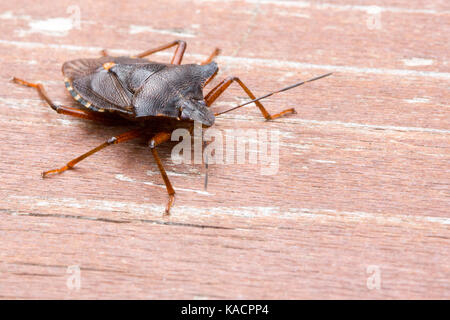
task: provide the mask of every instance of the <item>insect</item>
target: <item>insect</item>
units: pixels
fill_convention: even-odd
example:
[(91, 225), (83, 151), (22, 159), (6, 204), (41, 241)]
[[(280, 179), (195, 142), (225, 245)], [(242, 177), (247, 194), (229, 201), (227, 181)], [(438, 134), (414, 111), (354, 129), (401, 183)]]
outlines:
[[(64, 63), (62, 69), (66, 88), (78, 104), (74, 106), (57, 105), (48, 96), (42, 84), (29, 82), (13, 77), (15, 83), (35, 88), (41, 97), (57, 113), (104, 123), (108, 122), (112, 117), (128, 123), (137, 124), (135, 129), (112, 137), (103, 143), (70, 161), (61, 167), (43, 172), (41, 177), (46, 177), (50, 174), (61, 173), (74, 167), (77, 163), (110, 145), (121, 143), (144, 135), (149, 129), (164, 123), (167, 128), (156, 133), (149, 139), (148, 144), (166, 187), (169, 197), (165, 212), (168, 215), (174, 201), (175, 192), (156, 149), (158, 145), (170, 140), (172, 130), (176, 127), (185, 127), (192, 130), (195, 121), (200, 122), (205, 128), (214, 125), (215, 117), (254, 102), (266, 120), (271, 120), (284, 115), (295, 113), (295, 109), (291, 108), (271, 116), (259, 100), (269, 96), (327, 76), (331, 73), (292, 85), (257, 98), (238, 77), (228, 77), (219, 83), (204, 96), (203, 89), (217, 74), (218, 66), (213, 60), (220, 52), (217, 48), (207, 59), (199, 64), (180, 65), (186, 48), (186, 41), (177, 40), (170, 43), (141, 53), (132, 57), (115, 57), (108, 55), (105, 50), (100, 58), (72, 60)], [(209, 107), (234, 82), (238, 83), (251, 100), (247, 102), (223, 112), (214, 114)], [(175, 46), (175, 51), (170, 63), (159, 63), (150, 61), (144, 57)]]

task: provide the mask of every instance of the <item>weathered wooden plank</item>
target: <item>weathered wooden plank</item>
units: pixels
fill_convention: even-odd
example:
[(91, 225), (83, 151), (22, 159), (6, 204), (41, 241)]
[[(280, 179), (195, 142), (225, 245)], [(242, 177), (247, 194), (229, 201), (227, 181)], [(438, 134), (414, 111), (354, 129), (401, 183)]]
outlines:
[[(377, 106), (366, 103), (358, 105), (351, 98), (341, 107), (326, 106), (331, 103), (320, 101), (324, 94), (341, 99), (342, 92), (363, 92), (363, 86), (353, 89), (350, 81), (339, 90), (328, 90), (326, 84), (318, 82), (302, 89), (302, 95), (283, 94), (266, 104), (273, 110), (280, 110), (288, 106), (303, 105), (298, 110), (299, 114), (269, 123), (264, 122), (253, 107), (219, 118), (216, 127), (221, 130), (237, 128), (247, 129), (266, 128), (281, 131), (280, 175), (269, 179), (253, 176), (261, 170), (248, 165), (212, 166), (210, 192), (206, 195), (202, 192), (203, 174), (202, 166), (175, 166), (170, 161), (170, 146), (161, 148), (176, 187), (183, 189), (187, 183), (196, 187), (179, 202), (219, 203), (226, 200), (229, 206), (248, 202), (255, 206), (279, 203), (279, 196), (289, 190), (279, 208), (298, 207), (299, 195), (307, 198), (308, 208), (320, 208), (375, 212), (388, 209), (393, 213), (423, 214), (423, 210), (445, 214), (448, 202), (442, 195), (449, 180), (447, 175), (442, 175), (442, 168), (449, 162), (448, 142), (448, 116), (445, 108), (434, 105), (436, 113), (430, 122), (429, 110), (415, 107), (421, 104), (404, 102), (409, 86), (393, 87), (384, 96), (376, 95), (380, 105), (378, 112), (369, 112)], [(127, 188), (107, 187), (108, 193), (125, 199), (140, 192), (143, 200), (149, 198), (147, 188), (154, 189), (150, 198), (161, 202), (166, 198), (162, 187), (145, 185), (144, 182), (160, 183), (151, 155), (145, 150), (144, 141), (113, 147), (80, 164), (79, 169), (45, 181), (40, 180), (38, 172), (57, 166), (113, 135), (126, 130), (122, 127), (109, 127), (102, 133), (102, 126), (56, 115), (40, 101), (33, 90), (8, 83), (3, 92), (6, 105), (2, 118), (5, 138), (21, 147), (3, 151), (18, 164), (5, 174), (4, 182), (19, 190), (22, 182), (13, 177), (30, 169), (34, 187), (29, 186), (29, 190), (40, 194), (43, 185), (57, 193), (67, 183), (78, 183), (71, 192), (81, 192), (87, 195), (94, 193), (103, 194), (106, 190), (91, 182), (102, 180), (107, 185), (120, 183)], [(70, 99), (62, 85), (52, 81), (49, 90), (58, 100), (70, 103)], [(372, 80), (377, 92), (386, 92), (386, 82), (395, 82), (393, 77), (380, 76)], [(231, 95), (243, 96), (238, 88), (234, 88), (217, 107), (223, 109), (238, 102)], [(445, 89), (435, 84), (433, 101), (445, 98)], [(400, 103), (415, 110), (394, 117)], [(45, 68), (30, 69), (30, 78), (34, 79), (45, 72)], [(24, 66), (14, 69), (11, 65), (10, 74), (27, 74)], [(249, 82), (267, 86), (264, 80), (250, 75)], [(229, 199), (229, 193), (235, 193), (244, 185), (248, 188), (247, 193), (237, 192), (235, 199)], [(19, 108), (28, 108), (27, 121), (22, 122)], [(266, 191), (272, 190), (271, 195), (260, 199), (262, 182)], [(347, 78), (345, 74), (328, 79), (327, 84)], [(405, 96), (400, 99), (389, 99), (391, 91)], [(415, 204), (405, 199), (405, 195), (414, 196)], [(8, 136), (11, 132), (17, 132), (14, 142)], [(25, 152), (33, 156), (27, 160), (22, 158)], [(425, 83), (422, 79), (416, 79), (415, 86)], [(257, 179), (251, 186), (245, 181)], [(50, 76), (56, 76), (57, 71), (53, 69)], [(229, 186), (229, 179), (237, 182)], [(27, 132), (33, 132), (32, 140)], [(370, 201), (354, 201), (362, 198)], [(144, 174), (150, 169), (151, 176)], [(363, 101), (368, 96), (360, 96)], [(289, 185), (293, 177), (295, 182)], [(255, 67), (252, 72), (259, 72)]]
[[(1, 3), (0, 76), (0, 158), (0, 229), (2, 249), (0, 253), (0, 296), (4, 298), (411, 298), (449, 298), (449, 149), (448, 72), (448, 2), (379, 1), (382, 29), (367, 28), (367, 17), (373, 13), (370, 1), (336, 1), (328, 3), (257, 1), (168, 1), (164, 5), (139, 2), (102, 4), (80, 1), (81, 29), (76, 29), (70, 20), (69, 2), (51, 3), (45, 0), (37, 4), (17, 2)], [(82, 162), (77, 169), (42, 181), (38, 173), (59, 165), (127, 128), (120, 126), (107, 127), (54, 114), (30, 88), (21, 88), (7, 81), (14, 75), (44, 82), (55, 101), (72, 102), (60, 81), (60, 63), (82, 56), (95, 57), (104, 46), (116, 54), (139, 51), (177, 38), (189, 40), (186, 62), (199, 62), (217, 45), (224, 50), (218, 61), (222, 70), (213, 85), (226, 75), (239, 75), (258, 95), (323, 72), (334, 71), (334, 76), (267, 100), (264, 104), (273, 112), (295, 106), (299, 114), (265, 123), (254, 106), (218, 118), (215, 128), (221, 132), (235, 128), (280, 130), (279, 174), (260, 176), (261, 164), (210, 165), (208, 191), (203, 190), (204, 170), (201, 165), (176, 165), (170, 161), (171, 143), (159, 149), (178, 196), (170, 218), (161, 217), (168, 197), (144, 139), (109, 148)], [(220, 111), (247, 99), (237, 87), (232, 87), (215, 106)], [(67, 289), (68, 266), (81, 266), (81, 290)], [(372, 268), (380, 271), (381, 289), (370, 289), (367, 283)], [(169, 52), (155, 56), (158, 61), (168, 61)], [(59, 32), (52, 23), (59, 23)]]
[[(313, 83), (288, 94), (282, 94), (268, 100), (266, 104), (273, 110), (282, 109), (279, 105), (295, 106), (302, 118), (329, 121), (335, 121), (385, 126), (420, 127), (431, 129), (448, 129), (450, 125), (447, 108), (448, 104), (448, 86), (445, 80), (419, 76), (411, 77), (392, 75), (369, 75), (338, 71), (330, 78)], [(5, 58), (5, 68), (0, 75), (6, 82), (14, 75), (42, 81), (48, 85), (53, 95), (65, 103), (71, 103), (70, 97), (61, 83), (62, 76), (59, 68), (64, 61), (78, 57), (98, 57), (98, 50), (72, 50), (65, 48), (52, 48), (51, 50), (43, 48), (21, 48), (0, 43), (0, 51)], [(221, 67), (220, 73), (210, 87), (226, 76), (233, 75), (240, 76), (257, 95), (285, 86), (301, 79), (305, 79), (331, 70), (325, 67), (320, 70), (311, 69), (307, 70), (298, 67), (273, 65), (270, 69), (258, 62), (248, 64), (230, 57), (218, 57), (218, 61)], [(31, 99), (37, 96), (32, 90), (8, 83), (3, 90), (3, 98), (20, 94), (25, 95)], [(233, 86), (218, 102), (219, 107), (230, 106), (237, 101), (234, 97), (245, 98), (243, 92), (237, 86)], [(51, 59), (40, 60), (38, 65), (35, 57), (43, 55), (51, 51)], [(198, 62), (202, 57), (188, 55), (186, 62)], [(256, 115), (256, 111), (252, 107), (237, 113), (242, 114), (249, 112)], [(154, 57), (160, 61), (166, 61), (170, 59), (166, 55)], [(24, 63), (29, 60), (34, 60), (36, 64)], [(18, 102), (11, 100), (10, 105)], [(14, 60), (19, 55), (20, 60)], [(224, 106), (224, 101), (230, 102)], [(349, 93), (343, 96), (343, 92)], [(126, 50), (119, 53), (124, 54)]]
[[(192, 40), (189, 46), (193, 52), (209, 53), (216, 46), (222, 48), (225, 55), (253, 58), (266, 58), (324, 65), (353, 66), (363, 69), (380, 68), (449, 72), (448, 61), (449, 44), (443, 36), (449, 28), (448, 19), (450, 8), (447, 3), (435, 4), (431, 12), (410, 11), (410, 2), (403, 2), (404, 11), (384, 11), (380, 13), (379, 25), (370, 28), (371, 10), (352, 10), (352, 6), (340, 8), (332, 5), (288, 6), (271, 1), (267, 3), (239, 1), (224, 2), (210, 1), (169, 1), (162, 5), (129, 2), (125, 4), (118, 2), (78, 4), (81, 22), (79, 28), (72, 24), (67, 9), (73, 3), (61, 1), (56, 4), (47, 0), (39, 3), (4, 3), (0, 9), (9, 13), (3, 16), (5, 33), (4, 40), (27, 40), (47, 43), (49, 39), (60, 44), (78, 45), (82, 43), (99, 46), (118, 48), (137, 48), (144, 50), (166, 41), (168, 37), (186, 38)], [(66, 32), (52, 32), (48, 14), (47, 6), (52, 6), (55, 17), (67, 19), (60, 22), (62, 31), (66, 28)], [(18, 7), (26, 7), (21, 10), (13, 10)], [(173, 10), (181, 6), (184, 10)], [(437, 28), (443, 32), (436, 32)]]
[[(273, 217), (269, 219), (256, 218), (257, 222), (249, 225), (247, 219), (230, 219), (226, 216), (216, 217), (218, 221), (229, 221), (228, 229), (201, 228), (185, 225), (171, 226), (142, 222), (117, 223), (76, 219), (72, 217), (16, 216), (2, 212), (2, 233), (8, 234), (8, 246), (1, 251), (2, 263), (2, 294), (12, 297), (36, 298), (41, 297), (63, 297), (116, 298), (121, 297), (162, 298), (305, 298), (316, 296), (327, 298), (345, 297), (350, 298), (400, 298), (408, 291), (408, 297), (423, 297), (424, 290), (429, 293), (427, 298), (448, 296), (448, 266), (436, 263), (448, 254), (447, 240), (432, 234), (446, 232), (446, 227), (439, 223), (425, 222), (414, 224), (399, 221), (395, 223), (376, 218), (360, 221), (353, 221), (323, 214), (321, 218), (312, 219), (306, 215), (285, 222)], [(369, 290), (366, 286), (368, 265), (378, 265), (381, 271), (381, 290)], [(81, 291), (69, 290), (66, 284), (68, 276), (67, 268), (74, 265), (81, 266)], [(71, 208), (63, 205), (65, 212), (70, 215)], [(41, 206), (39, 211), (44, 214), (47, 208)], [(16, 285), (19, 277), (24, 285)]]

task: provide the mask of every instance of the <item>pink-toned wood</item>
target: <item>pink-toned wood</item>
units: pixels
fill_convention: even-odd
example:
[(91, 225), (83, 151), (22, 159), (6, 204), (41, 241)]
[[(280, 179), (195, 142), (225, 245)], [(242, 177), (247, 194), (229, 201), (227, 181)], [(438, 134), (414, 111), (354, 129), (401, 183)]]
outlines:
[[(135, 298), (142, 299), (209, 298), (292, 299), (303, 298), (450, 299), (449, 237), (450, 175), (449, 48), (448, 37), (450, 8), (446, 1), (379, 1), (377, 14), (370, 1), (341, 0), (319, 5), (282, 1), (191, 1), (171, 0), (162, 4), (139, 1), (77, 2), (78, 9), (70, 1), (29, 3), (21, 0), (0, 3), (0, 142), (0, 216), (0, 298)], [(333, 76), (264, 100), (264, 105), (272, 114), (294, 106), (298, 113), (266, 123), (254, 105), (219, 117), (215, 129), (267, 129), (280, 131), (280, 159), (278, 176), (261, 176), (261, 165), (210, 165), (208, 192), (203, 191), (204, 169), (202, 165), (174, 165), (169, 158), (173, 143), (157, 147), (177, 194), (170, 218), (162, 217), (168, 196), (145, 139), (112, 146), (81, 162), (74, 170), (43, 180), (39, 172), (59, 166), (128, 128), (120, 126), (107, 126), (56, 114), (29, 88), (19, 87), (8, 80), (14, 76), (43, 83), (53, 101), (70, 105), (72, 101), (63, 84), (60, 68), (64, 61), (82, 57), (96, 57), (104, 47), (112, 54), (134, 54), (179, 38), (188, 42), (184, 63), (200, 63), (217, 47), (221, 48), (220, 71), (208, 88), (230, 75), (238, 76), (257, 96), (292, 83), (331, 71)], [(246, 100), (244, 92), (235, 84), (214, 105), (214, 110), (224, 110)], [(81, 286), (78, 291), (67, 288), (69, 266), (81, 267)], [(371, 270), (380, 270), (381, 288), (370, 289)], [(155, 54), (157, 61), (169, 61), (173, 52)], [(81, 21), (78, 29), (74, 14), (79, 9)], [(380, 25), (372, 25), (371, 15), (379, 18)]]

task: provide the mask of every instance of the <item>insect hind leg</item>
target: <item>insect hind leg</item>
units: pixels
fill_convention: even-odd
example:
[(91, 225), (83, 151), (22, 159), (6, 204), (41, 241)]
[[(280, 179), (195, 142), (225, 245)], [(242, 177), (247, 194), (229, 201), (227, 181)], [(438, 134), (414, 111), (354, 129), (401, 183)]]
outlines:
[(35, 88), (38, 92), (41, 99), (45, 101), (50, 107), (58, 113), (80, 118), (101, 122), (110, 122), (103, 116), (101, 116), (96, 113), (82, 110), (74, 107), (64, 106), (60, 105), (56, 105), (49, 97), (42, 84), (40, 83), (32, 83), (21, 79), (16, 77), (11, 80), (15, 83), (29, 87)]
[(57, 111), (57, 107), (53, 102), (48, 96), (42, 84), (40, 83), (33, 83), (17, 78), (18, 77), (13, 77), (12, 81), (18, 84), (34, 88), (37, 90), (41, 98), (48, 103), (48, 104), (53, 110)]

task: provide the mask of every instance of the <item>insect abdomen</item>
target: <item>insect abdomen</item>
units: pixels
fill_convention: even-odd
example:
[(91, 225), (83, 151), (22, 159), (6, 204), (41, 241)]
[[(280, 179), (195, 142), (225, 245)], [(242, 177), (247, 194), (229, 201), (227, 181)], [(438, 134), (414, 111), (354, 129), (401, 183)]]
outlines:
[(93, 111), (100, 112), (104, 112), (104, 109), (101, 109), (96, 107), (90, 102), (82, 98), (74, 89), (70, 80), (71, 79), (65, 78), (64, 80), (66, 89), (67, 89), (73, 98), (85, 107)]

